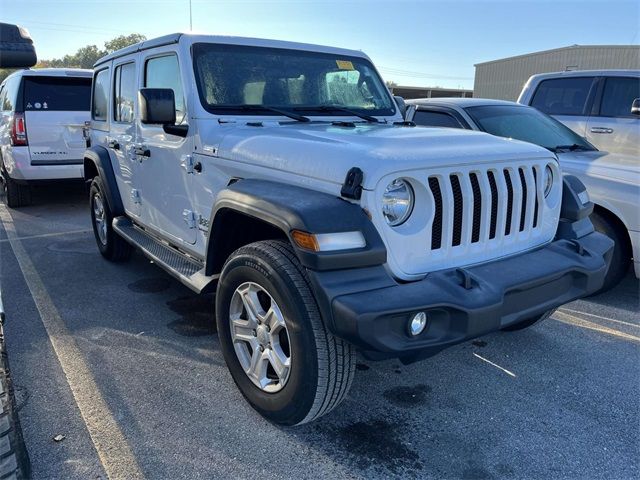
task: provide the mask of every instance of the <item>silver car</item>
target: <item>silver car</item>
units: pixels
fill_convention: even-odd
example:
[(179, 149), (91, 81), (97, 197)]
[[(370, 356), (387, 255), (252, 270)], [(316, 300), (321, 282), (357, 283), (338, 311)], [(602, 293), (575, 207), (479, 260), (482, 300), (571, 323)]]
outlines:
[(532, 106), (545, 113), (554, 117), (602, 151), (640, 156), (640, 70), (591, 70), (589, 71), (568, 71), (533, 75), (525, 85), (517, 102)]
[(640, 195), (640, 160), (635, 156), (601, 151), (558, 121), (534, 108), (507, 101), (472, 98), (411, 99), (407, 103), (406, 120), (415, 122), (418, 126), (461, 128), (482, 131), (495, 135), (529, 142), (542, 146), (557, 154), (563, 172), (577, 176), (586, 186), (595, 208), (591, 218), (595, 228), (615, 240), (614, 257), (601, 292), (608, 290), (617, 284), (625, 275), (633, 257), (636, 277), (640, 278), (640, 211), (637, 206)]

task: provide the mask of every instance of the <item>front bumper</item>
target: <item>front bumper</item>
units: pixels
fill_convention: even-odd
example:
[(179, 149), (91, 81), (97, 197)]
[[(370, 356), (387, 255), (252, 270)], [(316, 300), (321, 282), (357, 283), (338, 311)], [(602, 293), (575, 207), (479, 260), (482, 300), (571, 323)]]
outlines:
[[(429, 274), (425, 279), (414, 283), (399, 284), (393, 280), (382, 266), (369, 268), (328, 272), (309, 272), (323, 315), (333, 333), (358, 347), (371, 358), (400, 358), (411, 361), (430, 356), (447, 347), (500, 329), (539, 315), (561, 305), (594, 292), (601, 287), (610, 262), (613, 244), (609, 238), (596, 231), (574, 240), (561, 239), (535, 250), (469, 268), (445, 270)], [(407, 326), (412, 314), (424, 310), (428, 316), (428, 324), (420, 335), (413, 337), (408, 333)]]

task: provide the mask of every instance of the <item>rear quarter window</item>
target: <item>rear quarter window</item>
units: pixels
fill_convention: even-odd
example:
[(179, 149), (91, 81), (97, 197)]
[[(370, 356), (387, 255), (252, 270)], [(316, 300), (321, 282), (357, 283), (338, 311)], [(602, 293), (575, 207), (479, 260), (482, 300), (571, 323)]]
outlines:
[(417, 110), (414, 115), (413, 122), (420, 126), (436, 127), (459, 128), (463, 128), (459, 121), (451, 115), (445, 112), (420, 110)]
[(91, 85), (91, 78), (49, 77), (24, 77), (24, 95), (23, 99), (25, 111), (89, 111), (90, 107)]
[(563, 78), (545, 80), (540, 83), (532, 99), (531, 105), (541, 111), (551, 115), (572, 115), (576, 116), (587, 115), (587, 110), (586, 106), (594, 79), (593, 77), (569, 77)]

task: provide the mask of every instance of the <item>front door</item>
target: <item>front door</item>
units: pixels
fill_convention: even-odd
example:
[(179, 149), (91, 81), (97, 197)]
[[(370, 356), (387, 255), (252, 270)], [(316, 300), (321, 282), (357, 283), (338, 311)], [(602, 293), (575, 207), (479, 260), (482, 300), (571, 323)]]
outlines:
[[(194, 152), (191, 137), (184, 138), (166, 133), (160, 125), (146, 125), (139, 122), (138, 128), (139, 134), (135, 150), (139, 163), (136, 176), (140, 185), (141, 203), (141, 223), (170, 237), (178, 244), (183, 243), (187, 246), (196, 243), (197, 233), (197, 221), (189, 196), (191, 179), (186, 167), (185, 157)], [(187, 121), (180, 69), (177, 55), (171, 51), (147, 56), (142, 67), (142, 86), (153, 88), (173, 88), (176, 101), (176, 121), (179, 124)]]

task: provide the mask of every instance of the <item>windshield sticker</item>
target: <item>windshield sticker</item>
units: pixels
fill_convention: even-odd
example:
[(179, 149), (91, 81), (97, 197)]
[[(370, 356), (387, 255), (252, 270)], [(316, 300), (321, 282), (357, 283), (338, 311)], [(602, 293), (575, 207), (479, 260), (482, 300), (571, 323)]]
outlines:
[(353, 62), (349, 61), (341, 60), (336, 60), (336, 63), (339, 69), (344, 70), (354, 70)]

